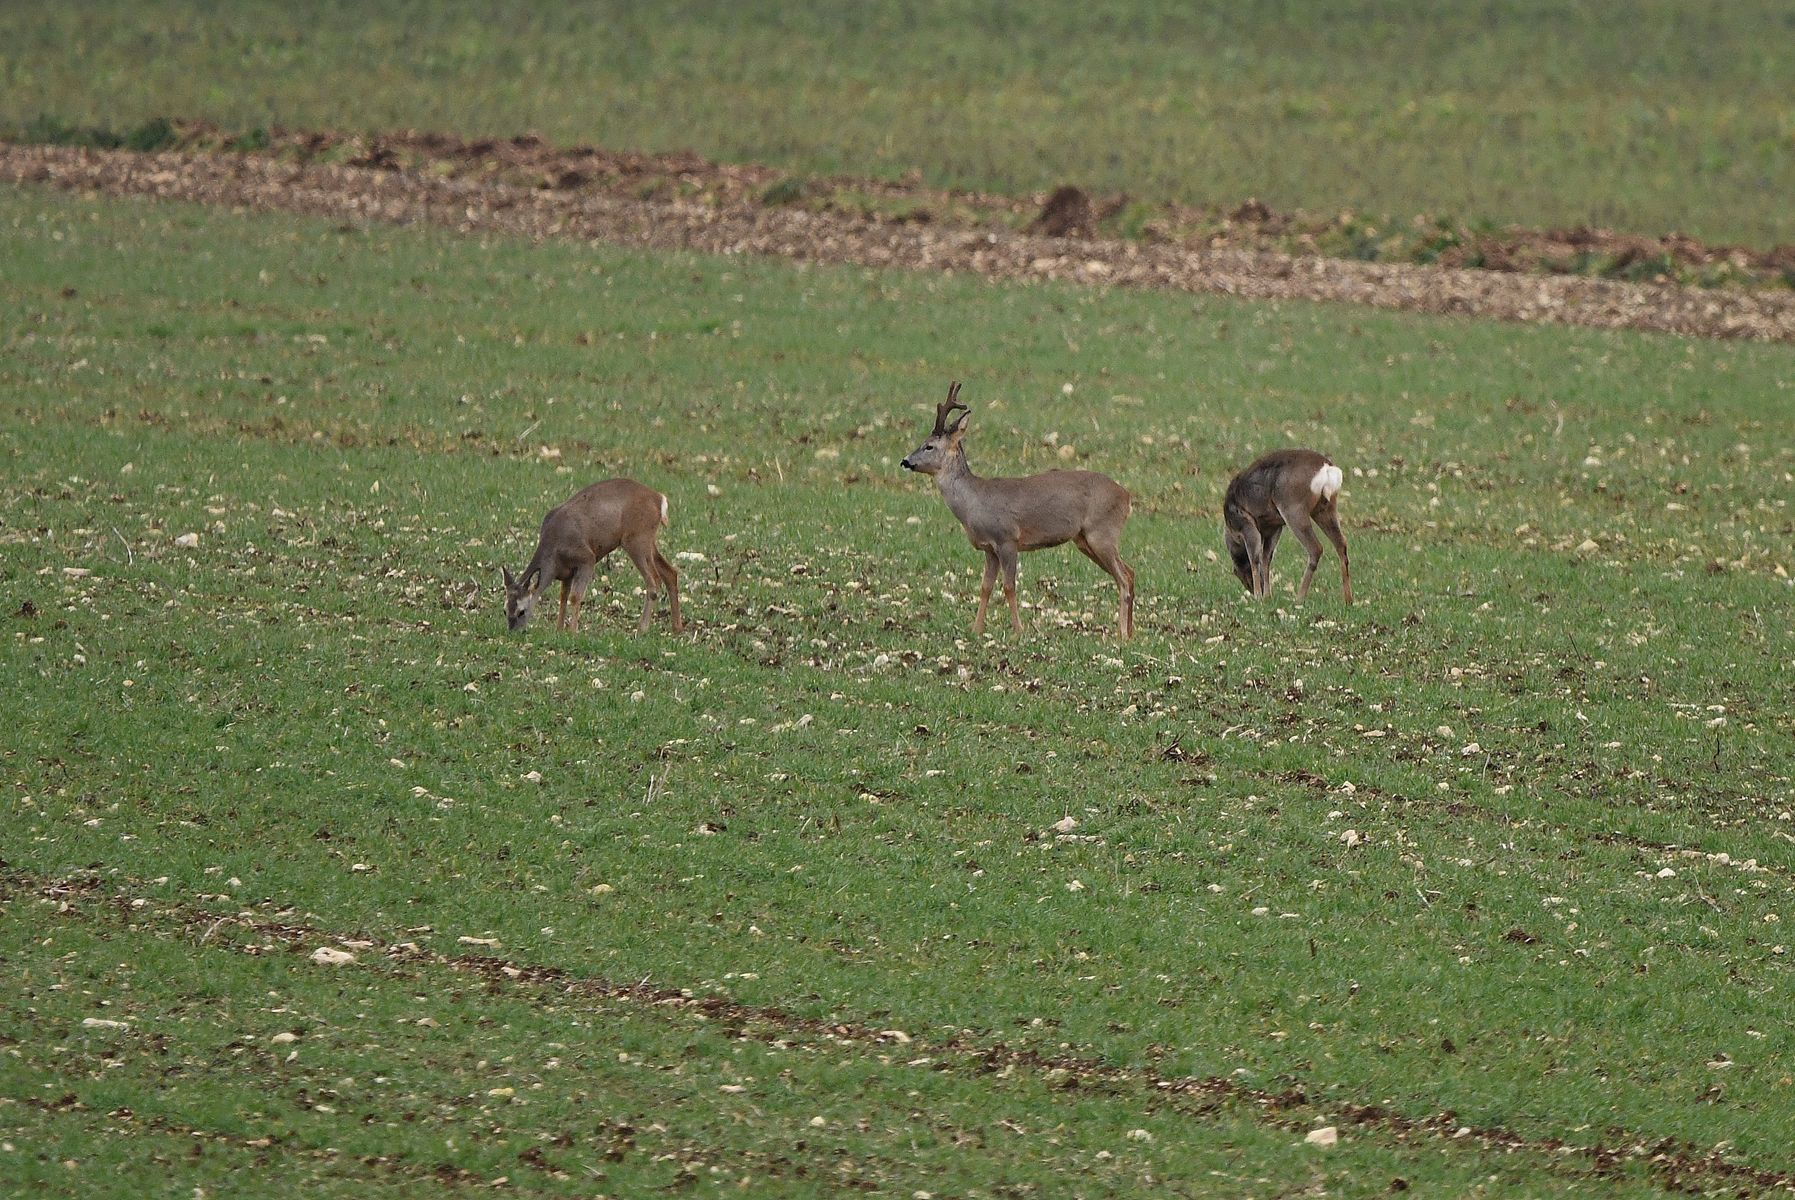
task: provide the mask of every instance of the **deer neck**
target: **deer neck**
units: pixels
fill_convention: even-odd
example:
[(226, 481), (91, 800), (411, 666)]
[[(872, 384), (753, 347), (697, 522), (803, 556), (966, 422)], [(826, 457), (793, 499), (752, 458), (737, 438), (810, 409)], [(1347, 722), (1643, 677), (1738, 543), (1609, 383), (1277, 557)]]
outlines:
[(964, 522), (966, 514), (975, 504), (980, 485), (983, 481), (971, 472), (962, 449), (956, 448), (942, 469), (935, 477), (938, 489), (951, 510)]
[(546, 569), (552, 557), (545, 552), (545, 547), (539, 544), (535, 554), (526, 568), (522, 578), (529, 581), (526, 594), (539, 597), (548, 589), (552, 581), (548, 577)]

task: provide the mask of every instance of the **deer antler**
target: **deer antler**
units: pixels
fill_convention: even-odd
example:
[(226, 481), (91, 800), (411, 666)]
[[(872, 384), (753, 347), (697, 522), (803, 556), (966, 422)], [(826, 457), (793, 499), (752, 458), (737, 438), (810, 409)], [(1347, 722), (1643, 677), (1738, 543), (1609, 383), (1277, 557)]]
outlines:
[(948, 419), (956, 410), (969, 413), (969, 407), (957, 401), (961, 385), (958, 381), (950, 383), (947, 400), (937, 405), (937, 414), (932, 436), (948, 432)]

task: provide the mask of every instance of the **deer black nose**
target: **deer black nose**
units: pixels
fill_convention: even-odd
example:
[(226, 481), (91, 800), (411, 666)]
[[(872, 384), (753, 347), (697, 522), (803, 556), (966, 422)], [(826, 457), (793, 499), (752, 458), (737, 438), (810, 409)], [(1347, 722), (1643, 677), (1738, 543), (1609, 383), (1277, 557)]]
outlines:
[(901, 461), (900, 466), (904, 469), (912, 471), (916, 469), (913, 464), (910, 458), (907, 457)]

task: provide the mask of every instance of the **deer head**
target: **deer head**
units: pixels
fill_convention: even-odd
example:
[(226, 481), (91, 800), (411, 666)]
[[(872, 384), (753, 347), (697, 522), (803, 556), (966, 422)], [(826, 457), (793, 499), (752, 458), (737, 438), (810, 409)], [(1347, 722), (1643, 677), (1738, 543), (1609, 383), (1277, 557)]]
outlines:
[(515, 579), (508, 568), (501, 568), (505, 589), (505, 610), (508, 627), (511, 632), (521, 631), (529, 621), (538, 595), (531, 586), (532, 579), (539, 578), (539, 571), (526, 570), (523, 580)]
[[(957, 400), (961, 384), (957, 381), (950, 384), (947, 400), (938, 404), (934, 426), (928, 439), (902, 461), (901, 466), (905, 469), (932, 475), (938, 474), (958, 450), (970, 412), (969, 408)], [(950, 424), (949, 419), (957, 410), (961, 415)]]
[(1249, 592), (1254, 590), (1253, 568), (1243, 528), (1249, 518), (1237, 509), (1224, 509), (1224, 537), (1226, 550), (1230, 557), (1232, 568), (1236, 576)]

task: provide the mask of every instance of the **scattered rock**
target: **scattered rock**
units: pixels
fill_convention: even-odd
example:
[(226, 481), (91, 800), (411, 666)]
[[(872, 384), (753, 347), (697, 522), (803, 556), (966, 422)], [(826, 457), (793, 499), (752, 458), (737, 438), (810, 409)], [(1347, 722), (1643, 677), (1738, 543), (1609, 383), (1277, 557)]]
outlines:
[(1310, 1131), (1304, 1138), (1306, 1144), (1322, 1147), (1333, 1147), (1339, 1142), (1339, 1134), (1336, 1126), (1325, 1126)]
[(356, 962), (356, 956), (349, 952), (329, 947), (320, 947), (313, 952), (310, 958), (313, 963), (320, 965), (336, 966), (350, 964)]

